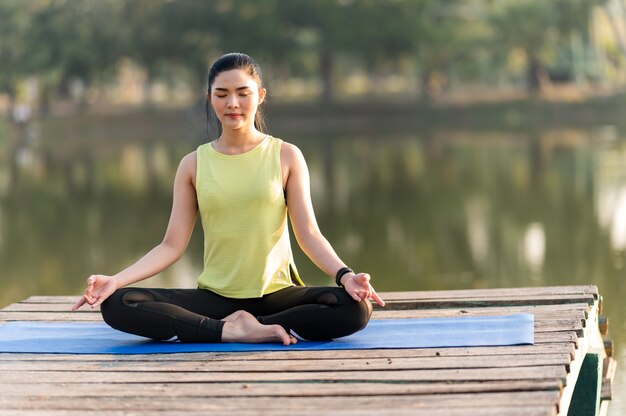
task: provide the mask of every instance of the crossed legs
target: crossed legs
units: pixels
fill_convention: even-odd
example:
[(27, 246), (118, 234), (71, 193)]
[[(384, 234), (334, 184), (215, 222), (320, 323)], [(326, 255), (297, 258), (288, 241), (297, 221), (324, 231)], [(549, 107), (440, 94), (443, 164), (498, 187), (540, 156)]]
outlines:
[(119, 289), (101, 305), (103, 319), (113, 328), (138, 335), (159, 340), (166, 340), (176, 337), (183, 342), (259, 342), (278, 341), (287, 345), (296, 341), (290, 334), (294, 333), (307, 340), (326, 340), (349, 335), (365, 327), (371, 315), (372, 307), (369, 301), (356, 302), (340, 287), (289, 287), (259, 298), (245, 299), (225, 298), (211, 291), (200, 289), (159, 289), (127, 288)]

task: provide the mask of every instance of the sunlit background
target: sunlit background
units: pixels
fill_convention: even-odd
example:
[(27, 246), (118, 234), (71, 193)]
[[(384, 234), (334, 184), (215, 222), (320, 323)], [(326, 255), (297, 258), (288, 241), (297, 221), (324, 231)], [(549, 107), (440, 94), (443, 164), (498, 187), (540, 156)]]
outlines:
[[(346, 263), (371, 273), (378, 291), (450, 289), (596, 284), (604, 297), (619, 365), (610, 415), (626, 414), (626, 312), (622, 305), (626, 290), (622, 279), (626, 266), (626, 1), (622, 0), (315, 0), (221, 0), (197, 2), (180, 0), (2, 0), (0, 4), (0, 199), (0, 308), (33, 295), (79, 295), (89, 273), (116, 273), (161, 241), (168, 220), (173, 177), (180, 158), (208, 139), (203, 106), (207, 65), (224, 52), (243, 51), (257, 58), (264, 71), (269, 101), (266, 110), (271, 133), (300, 146), (310, 166), (314, 204), (320, 226)], [(187, 254), (175, 265), (147, 283), (154, 286), (193, 287), (202, 266), (202, 232), (197, 226)], [(295, 260), (308, 285), (331, 283), (297, 250)]]

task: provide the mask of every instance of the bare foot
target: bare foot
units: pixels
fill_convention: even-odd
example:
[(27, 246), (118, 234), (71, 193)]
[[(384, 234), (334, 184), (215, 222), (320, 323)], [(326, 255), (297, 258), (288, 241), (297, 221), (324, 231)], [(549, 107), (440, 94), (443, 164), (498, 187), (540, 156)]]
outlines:
[(239, 310), (223, 319), (225, 323), (223, 327), (222, 338), (222, 342), (240, 342), (251, 343), (274, 342), (282, 342), (285, 346), (297, 343), (296, 338), (287, 333), (283, 327), (279, 325), (266, 325), (262, 324), (251, 314), (243, 310)]

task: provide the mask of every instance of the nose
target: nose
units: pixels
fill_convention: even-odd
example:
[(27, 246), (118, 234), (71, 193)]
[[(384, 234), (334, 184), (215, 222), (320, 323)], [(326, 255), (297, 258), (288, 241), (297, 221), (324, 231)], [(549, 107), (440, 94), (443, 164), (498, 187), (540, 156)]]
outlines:
[(236, 94), (232, 94), (234, 95), (230, 95), (227, 101), (227, 104), (228, 108), (237, 108), (238, 106), (238, 100)]

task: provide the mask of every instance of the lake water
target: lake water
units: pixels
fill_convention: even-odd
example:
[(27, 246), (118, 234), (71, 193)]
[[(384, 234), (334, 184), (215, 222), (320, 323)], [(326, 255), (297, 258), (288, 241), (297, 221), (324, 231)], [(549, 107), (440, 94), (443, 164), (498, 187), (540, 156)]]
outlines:
[[(289, 140), (301, 148), (309, 165), (315, 209), (321, 229), (343, 259), (357, 270), (370, 272), (376, 289), (383, 291), (596, 284), (604, 297), (619, 366), (610, 415), (626, 414), (626, 312), (619, 299), (626, 297), (626, 132), (608, 124), (574, 129), (554, 128), (526, 132), (509, 129), (475, 131), (450, 127), (393, 129), (388, 133), (313, 134), (291, 128)], [(162, 239), (169, 215), (172, 181), (179, 159), (202, 142), (202, 128), (184, 114), (147, 115), (57, 119), (21, 127), (0, 124), (0, 307), (33, 295), (78, 295), (90, 273), (112, 274), (135, 260)], [(202, 266), (202, 234), (197, 226), (187, 253), (178, 263), (148, 283), (155, 286), (193, 287)], [(296, 249), (296, 263), (305, 281), (311, 285), (332, 284)]]

